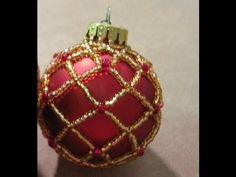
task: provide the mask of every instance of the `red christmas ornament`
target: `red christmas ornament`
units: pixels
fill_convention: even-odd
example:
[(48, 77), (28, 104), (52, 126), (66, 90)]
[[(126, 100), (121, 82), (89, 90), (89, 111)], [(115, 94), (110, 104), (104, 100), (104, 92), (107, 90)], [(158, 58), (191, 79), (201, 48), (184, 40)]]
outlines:
[(127, 30), (112, 26), (109, 20), (99, 23), (93, 23), (89, 26), (87, 34), (83, 42), (58, 53), (54, 54), (53, 59), (47, 68), (40, 82), (42, 84), (40, 88), (38, 119), (44, 135), (48, 138), (49, 145), (65, 158), (69, 160), (84, 166), (97, 167), (108, 167), (114, 165), (119, 165), (144, 154), (145, 147), (151, 142), (158, 131), (160, 125), (162, 98), (162, 91), (157, 77), (153, 70), (151, 63), (132, 49), (126, 44), (127, 40)]

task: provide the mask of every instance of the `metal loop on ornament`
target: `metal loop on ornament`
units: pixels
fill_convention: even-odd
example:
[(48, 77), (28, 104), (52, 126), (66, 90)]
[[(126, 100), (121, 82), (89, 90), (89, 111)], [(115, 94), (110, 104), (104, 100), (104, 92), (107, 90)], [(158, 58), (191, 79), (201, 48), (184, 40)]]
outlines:
[(110, 24), (111, 24), (110, 18), (111, 16), (111, 8), (109, 6), (107, 9), (106, 15), (106, 19), (101, 21), (102, 22), (106, 22)]

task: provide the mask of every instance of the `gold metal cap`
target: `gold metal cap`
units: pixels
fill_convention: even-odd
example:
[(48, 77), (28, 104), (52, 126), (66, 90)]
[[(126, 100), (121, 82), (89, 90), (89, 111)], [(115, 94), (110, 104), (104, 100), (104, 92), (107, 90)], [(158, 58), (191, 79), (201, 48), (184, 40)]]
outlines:
[(113, 26), (110, 21), (110, 17), (111, 11), (110, 13), (110, 8), (108, 8), (106, 16), (106, 20), (101, 21), (103, 22), (93, 23), (89, 24), (87, 31), (86, 37), (90, 40), (103, 42), (111, 44), (112, 43), (120, 45), (125, 45), (127, 44), (128, 32), (127, 30), (122, 28)]

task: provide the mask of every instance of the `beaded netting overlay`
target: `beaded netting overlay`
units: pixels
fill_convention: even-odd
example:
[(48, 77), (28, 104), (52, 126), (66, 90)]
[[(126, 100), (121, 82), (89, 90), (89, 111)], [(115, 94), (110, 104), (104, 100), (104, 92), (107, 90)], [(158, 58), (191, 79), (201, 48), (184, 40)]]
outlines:
[[(115, 165), (119, 165), (138, 157), (142, 151), (154, 138), (160, 128), (161, 120), (161, 113), (160, 109), (163, 103), (162, 96), (162, 90), (159, 83), (159, 79), (154, 71), (151, 63), (145, 58), (136, 52), (132, 50), (130, 46), (117, 44), (113, 43), (111, 44), (98, 40), (92, 40), (86, 37), (82, 43), (73, 46), (63, 51), (56, 54), (53, 59), (47, 67), (45, 72), (40, 80), (38, 110), (38, 120), (39, 124), (42, 129), (43, 135), (49, 139), (52, 147), (60, 154), (68, 160), (83, 166), (96, 167), (107, 167)], [(119, 129), (119, 134), (105, 143), (102, 147), (98, 147), (88, 138), (76, 128), (78, 125), (91, 119), (98, 114), (103, 114), (115, 124)], [(72, 121), (64, 115), (60, 109), (55, 105), (55, 100), (70, 92), (75, 87), (81, 90), (88, 100), (92, 103), (93, 107), (84, 114)], [(108, 108), (120, 102), (118, 101), (128, 94), (131, 95), (145, 108), (144, 114), (137, 118), (135, 122), (128, 126), (124, 124), (120, 118)], [(86, 85), (87, 82), (101, 75), (109, 75), (115, 79), (122, 89), (113, 95), (111, 99), (101, 102), (95, 97)], [(78, 141), (85, 143), (89, 148), (88, 152), (81, 156), (75, 154), (62, 143), (68, 133), (73, 134), (77, 137)], [(52, 136), (51, 131), (45, 122), (43, 111), (45, 107), (49, 107), (53, 111), (57, 118), (64, 126), (56, 135)], [(64, 68), (68, 72), (71, 79), (68, 80), (55, 90), (50, 91), (49, 86), (51, 75), (60, 68)], [(142, 76), (146, 77), (154, 87), (154, 97), (152, 101), (148, 100), (146, 96), (136, 89), (136, 86), (139, 82)], [(132, 147), (130, 151), (117, 157), (113, 158), (109, 155), (109, 150), (123, 140), (127, 137)], [(153, 126), (145, 139), (139, 142), (133, 132), (150, 119), (154, 120)], [(90, 58), (97, 65), (81, 74), (78, 74), (73, 65), (85, 58)], [(116, 68), (116, 64), (121, 61), (125, 63), (136, 73), (129, 83)], [(103, 160), (96, 162), (90, 160), (99, 154)], [(111, 61), (104, 60), (100, 57), (103, 55), (110, 55)]]

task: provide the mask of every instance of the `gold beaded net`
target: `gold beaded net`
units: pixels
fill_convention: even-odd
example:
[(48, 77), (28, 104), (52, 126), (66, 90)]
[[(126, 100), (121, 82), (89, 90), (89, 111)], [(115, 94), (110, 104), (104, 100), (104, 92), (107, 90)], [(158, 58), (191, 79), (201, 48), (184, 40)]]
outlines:
[[(138, 156), (138, 151), (140, 148), (144, 148), (153, 140), (159, 129), (161, 121), (161, 111), (155, 113), (155, 107), (162, 104), (162, 90), (159, 83), (159, 79), (155, 73), (150, 62), (126, 45), (121, 45), (112, 43), (108, 44), (104, 43), (100, 38), (96, 41), (86, 38), (81, 44), (77, 44), (60, 53), (57, 57), (53, 59), (46, 69), (44, 74), (40, 81), (38, 121), (44, 135), (48, 137), (50, 136), (50, 131), (46, 125), (42, 113), (45, 106), (50, 106), (56, 115), (58, 119), (66, 125), (56, 136), (53, 142), (55, 144), (54, 149), (60, 154), (68, 160), (83, 166), (96, 167), (109, 167), (109, 166), (122, 164)], [(79, 124), (93, 117), (98, 112), (97, 107), (100, 103), (94, 97), (90, 92), (90, 90), (84, 85), (82, 81), (91, 76), (102, 71), (102, 62), (100, 58), (100, 53), (107, 53), (112, 56), (112, 60), (109, 66), (108, 73), (114, 77), (122, 87), (120, 91), (114, 95), (112, 99), (104, 102), (105, 106), (109, 107), (115, 104), (123, 96), (128, 93), (133, 95), (146, 109), (143, 115), (134, 123), (130, 126), (126, 126), (111, 112), (106, 109), (104, 112), (119, 128), (121, 133), (116, 137), (105, 144), (101, 149), (101, 156), (105, 162), (97, 163), (93, 163), (89, 160), (93, 158), (96, 146), (91, 142), (75, 128)], [(69, 121), (55, 105), (54, 100), (69, 90), (73, 85), (81, 89), (86, 96), (94, 105), (94, 109), (90, 110), (80, 117), (73, 121)], [(86, 155), (79, 157), (71, 152), (68, 148), (64, 146), (61, 142), (68, 132), (73, 132), (78, 138), (88, 145), (90, 150)], [(60, 68), (64, 67), (69, 73), (72, 79), (67, 81), (60, 87), (54, 91), (48, 93), (48, 98), (45, 102), (42, 95), (49, 90), (48, 87), (51, 75)], [(135, 88), (142, 75), (145, 75), (152, 83), (155, 89), (154, 100), (151, 102)], [(132, 146), (132, 151), (113, 159), (107, 153), (109, 149), (121, 141), (127, 135)], [(132, 132), (149, 119), (154, 119), (154, 125), (151, 131), (146, 138), (141, 144), (137, 144), (137, 139)], [(120, 60), (122, 60), (135, 70), (135, 74), (131, 82), (126, 82), (115, 68), (116, 63)], [(95, 67), (81, 75), (77, 74), (72, 64), (87, 57), (91, 58), (96, 63)], [(58, 58), (66, 52), (70, 54), (64, 62)], [(142, 65), (147, 64), (150, 68), (147, 72), (143, 72)]]

